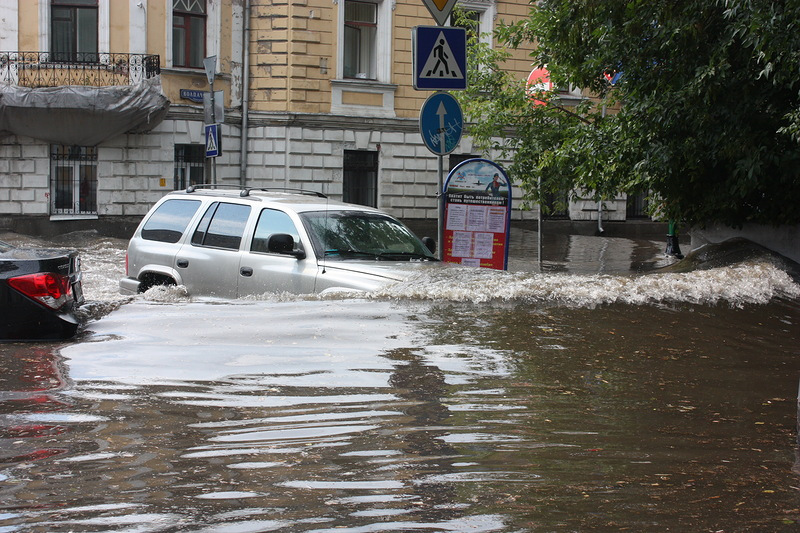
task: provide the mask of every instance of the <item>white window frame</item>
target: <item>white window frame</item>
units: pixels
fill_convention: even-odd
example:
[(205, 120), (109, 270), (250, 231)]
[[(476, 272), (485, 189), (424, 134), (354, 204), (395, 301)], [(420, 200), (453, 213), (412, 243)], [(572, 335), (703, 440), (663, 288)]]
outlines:
[(494, 28), (494, 22), (496, 18), (496, 5), (494, 0), (463, 0), (458, 2), (458, 6), (466, 11), (472, 11), (480, 13), (480, 21), (478, 29), (481, 41), (487, 43), (490, 47), (493, 46), (492, 38), (491, 34)]
[[(357, 0), (367, 3), (377, 4), (377, 28), (375, 40), (375, 79), (369, 81), (375, 81), (388, 84), (391, 80), (391, 52), (392, 26), (391, 22), (392, 0)], [(345, 0), (337, 0), (338, 16), (339, 22), (337, 36), (337, 71), (336, 75), (339, 80), (344, 79), (344, 38)]]
[[(206, 51), (207, 57), (217, 56), (219, 59), (220, 51), (221, 17), (221, 0), (206, 0)], [(175, 67), (172, 56), (173, 30), (172, 1), (167, 0), (168, 15), (165, 19), (165, 33), (166, 37), (165, 50), (165, 64), (166, 68), (178, 68), (182, 69), (184, 67)], [(216, 61), (216, 73), (220, 73), (220, 67), (221, 61)], [(192, 68), (191, 71), (197, 71), (197, 69)]]
[[(98, 0), (98, 54), (106, 54), (110, 53), (110, 0)], [(51, 18), (51, 4), (49, 0), (39, 0), (39, 50), (43, 52), (50, 52)]]
[[(392, 68), (393, 63), (391, 49), (393, 27), (392, 22), (392, 12), (395, 6), (394, 0), (363, 0), (377, 4), (378, 8), (377, 15), (376, 50), (376, 66), (375, 79), (370, 80), (350, 78), (345, 79), (343, 62), (344, 46), (344, 8), (345, 0), (333, 0), (337, 8), (338, 17), (337, 44), (336, 78), (331, 81), (331, 113), (335, 114), (392, 118), (396, 116), (394, 105), (394, 98), (397, 86), (391, 84)], [(360, 92), (379, 95), (381, 99), (381, 106), (375, 106), (343, 104), (343, 94), (349, 91)]]

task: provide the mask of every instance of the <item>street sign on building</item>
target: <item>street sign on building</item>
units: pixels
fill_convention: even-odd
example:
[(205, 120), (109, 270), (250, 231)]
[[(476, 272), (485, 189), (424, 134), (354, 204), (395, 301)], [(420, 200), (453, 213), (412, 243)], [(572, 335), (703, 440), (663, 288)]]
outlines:
[(212, 158), (217, 157), (221, 154), (220, 135), (220, 131), (219, 124), (207, 124), (205, 127), (205, 154), (207, 158)]
[(420, 130), (423, 141), (428, 149), (435, 154), (441, 156), (451, 153), (459, 144), (463, 128), (463, 114), (460, 106), (455, 98), (448, 93), (438, 92), (430, 96), (423, 105), (420, 114)]
[(465, 90), (467, 85), (466, 68), (466, 32), (465, 28), (430, 26), (417, 26), (412, 29), (413, 86), (418, 90)]

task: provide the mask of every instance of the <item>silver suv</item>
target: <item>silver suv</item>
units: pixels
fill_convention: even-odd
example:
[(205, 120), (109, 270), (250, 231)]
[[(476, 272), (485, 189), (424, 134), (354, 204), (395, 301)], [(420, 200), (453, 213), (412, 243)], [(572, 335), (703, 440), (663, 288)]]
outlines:
[(399, 221), (376, 209), (332, 201), (319, 193), (249, 188), (232, 190), (214, 186), (193, 186), (184, 191), (172, 192), (157, 202), (143, 219), (130, 241), (126, 258), (126, 277), (120, 280), (120, 292), (124, 294), (142, 293), (154, 285), (184, 285), (190, 295), (233, 298), (270, 292), (316, 293), (335, 288), (373, 290), (390, 282), (402, 280), (418, 269), (437, 261), (433, 253), (435, 246), (432, 240), (418, 238)]

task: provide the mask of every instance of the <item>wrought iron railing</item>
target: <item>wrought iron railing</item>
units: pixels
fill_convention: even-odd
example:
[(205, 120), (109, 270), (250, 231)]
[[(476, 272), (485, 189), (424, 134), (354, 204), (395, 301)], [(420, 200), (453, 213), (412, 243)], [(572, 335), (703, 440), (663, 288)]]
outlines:
[(51, 87), (67, 85), (101, 86), (134, 85), (160, 74), (160, 57), (156, 55), (117, 53), (83, 53), (69, 54), (50, 52), (0, 52), (0, 85), (16, 85), (28, 87)]

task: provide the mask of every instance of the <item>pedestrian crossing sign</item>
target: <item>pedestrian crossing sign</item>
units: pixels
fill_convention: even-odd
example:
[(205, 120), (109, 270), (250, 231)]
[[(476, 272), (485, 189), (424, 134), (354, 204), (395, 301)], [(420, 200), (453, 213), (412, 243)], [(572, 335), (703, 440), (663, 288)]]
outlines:
[(205, 127), (205, 143), (206, 147), (205, 154), (207, 158), (218, 157), (221, 153), (219, 129), (219, 124), (207, 124)]
[(412, 37), (414, 72), (414, 88), (418, 90), (461, 90), (466, 89), (466, 29), (456, 27), (425, 26), (418, 26), (413, 29)]

